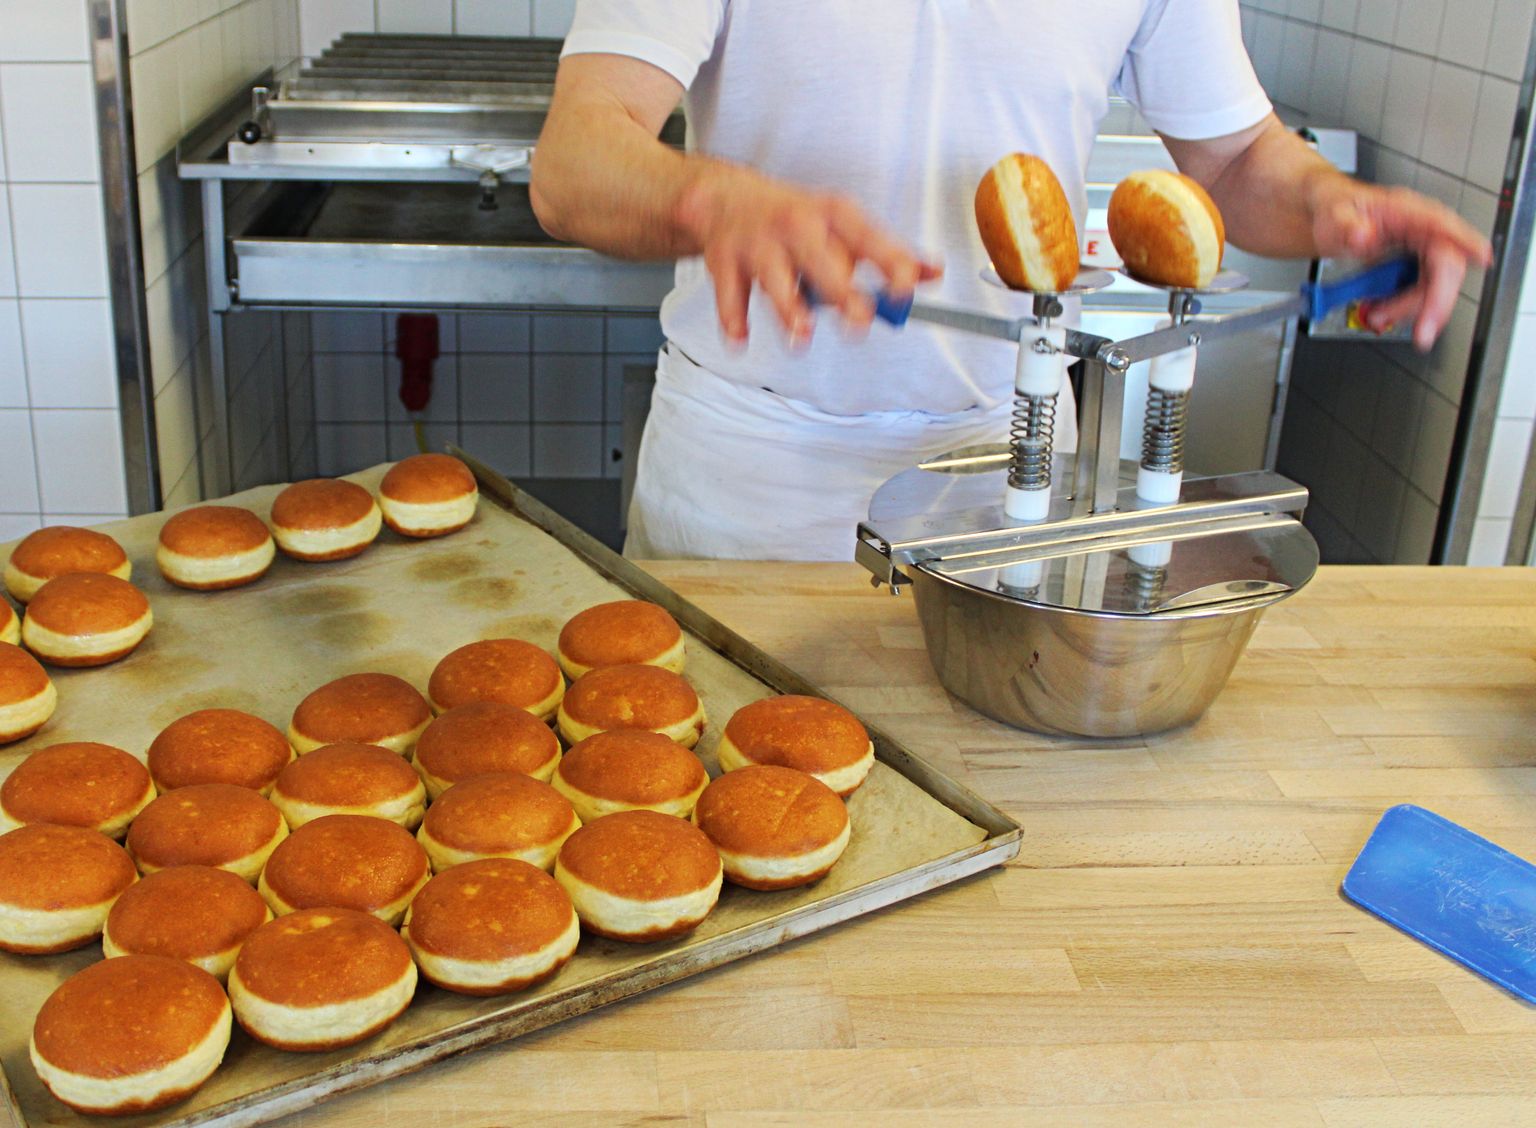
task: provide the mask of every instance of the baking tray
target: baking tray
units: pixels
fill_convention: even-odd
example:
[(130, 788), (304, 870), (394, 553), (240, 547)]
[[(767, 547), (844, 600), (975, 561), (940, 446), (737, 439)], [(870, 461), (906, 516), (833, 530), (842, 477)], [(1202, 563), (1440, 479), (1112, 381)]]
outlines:
[[(283, 727), (303, 694), (334, 677), (363, 670), (391, 671), (423, 687), (435, 662), (454, 647), (477, 638), (515, 634), (553, 650), (559, 627), (576, 610), (607, 599), (635, 595), (667, 606), (688, 634), (688, 674), (705, 704), (710, 723), (698, 751), (715, 774), (714, 748), (720, 729), (736, 706), (773, 692), (816, 693), (809, 682), (468, 457), (488, 498), (468, 529), (436, 541), (410, 542), (386, 531), (372, 548), (353, 560), (315, 566), (280, 559), (261, 582), (229, 592), (202, 594), (173, 589), (154, 570), (153, 549), (163, 513), (103, 526), (123, 543), (157, 616), (151, 636), (130, 658), (100, 670), (52, 671), (60, 693), (60, 710), (39, 735), (0, 751), (0, 774), (8, 773), (29, 751), (62, 740), (96, 738), (141, 755), (164, 724), (194, 709), (220, 705), (249, 710)], [(44, 1091), (27, 1058), (27, 1041), (37, 1008), (63, 977), (100, 958), (99, 944), (52, 958), (0, 955), (0, 1105), (13, 1125), (146, 1124), (237, 1126), (264, 1122), (485, 1044), (505, 1040), (752, 954), (1002, 864), (1018, 853), (1022, 832), (1018, 824), (872, 727), (877, 762), (866, 784), (849, 799), (854, 834), (844, 858), (825, 879), (805, 889), (762, 894), (726, 885), (718, 909), (690, 937), (641, 947), (584, 936), (576, 956), (553, 980), (529, 992), (487, 1000), (458, 996), (423, 983), (413, 1004), (391, 1028), (357, 1046), (321, 1054), (291, 1054), (260, 1046), (237, 1029), (224, 1064), (196, 1095), (154, 1116), (105, 1119), (75, 1115)], [(266, 517), (277, 485), (228, 498)], [(384, 466), (351, 477), (375, 488)]]

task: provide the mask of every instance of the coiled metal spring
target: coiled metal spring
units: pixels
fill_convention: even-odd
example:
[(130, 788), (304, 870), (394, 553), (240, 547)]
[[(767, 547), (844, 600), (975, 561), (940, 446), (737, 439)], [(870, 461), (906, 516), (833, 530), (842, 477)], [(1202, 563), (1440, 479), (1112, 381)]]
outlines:
[(1124, 586), (1131, 597), (1133, 606), (1140, 610), (1149, 610), (1158, 606), (1163, 600), (1167, 571), (1167, 567), (1149, 567), (1133, 562), (1125, 574)]
[(1183, 469), (1186, 425), (1189, 401), (1189, 391), (1171, 392), (1154, 387), (1149, 388), (1143, 431), (1141, 466), (1148, 470), (1179, 474)]
[(1045, 489), (1051, 485), (1051, 466), (1054, 447), (1054, 423), (1058, 396), (1017, 395), (1015, 401), (1010, 430), (1012, 458), (1008, 480), (1010, 486), (1019, 490)]

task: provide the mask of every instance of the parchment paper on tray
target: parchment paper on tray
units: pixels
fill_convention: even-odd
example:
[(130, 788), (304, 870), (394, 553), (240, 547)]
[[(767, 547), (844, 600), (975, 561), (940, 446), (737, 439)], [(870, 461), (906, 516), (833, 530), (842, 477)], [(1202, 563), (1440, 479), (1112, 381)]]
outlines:
[[(153, 565), (161, 513), (101, 526), (123, 544), (134, 564), (133, 580), (151, 599), (156, 625), (140, 649), (115, 665), (93, 670), (50, 670), (61, 696), (57, 715), (39, 734), (0, 751), (0, 777), (34, 749), (65, 740), (98, 740), (143, 757), (153, 737), (172, 720), (200, 708), (244, 709), (284, 728), (301, 698), (320, 684), (350, 672), (395, 673), (424, 690), (432, 668), (449, 650), (481, 638), (519, 637), (553, 651), (563, 621), (589, 605), (633, 595), (544, 530), (484, 498), (470, 527), (441, 539), (411, 542), (386, 530), (368, 551), (348, 561), (305, 565), (280, 556), (267, 576), (251, 586), (218, 593), (192, 593), (167, 584)], [(358, 1046), (323, 1054), (287, 1053), (260, 1046), (237, 1029), (224, 1064), (193, 1097), (153, 1117), (114, 1119), (113, 1123), (254, 1123), (418, 1067), (467, 1047), (515, 1035), (691, 974), (1000, 863), (1017, 851), (1018, 832), (998, 834), (997, 814), (899, 749), (877, 748), (968, 799), (993, 831), (976, 824), (882, 761), (849, 801), (853, 837), (841, 861), (824, 880), (798, 890), (762, 894), (726, 885), (717, 909), (689, 938), (637, 947), (584, 935), (576, 955), (556, 978), (530, 991), (492, 999), (461, 997), (423, 983), (412, 1006), (391, 1028)], [(31, 1021), (48, 993), (70, 973), (102, 957), (99, 943), (78, 951), (54, 957), (0, 956), (0, 1062), (26, 1124), (103, 1123), (75, 1115), (43, 1090), (27, 1058)], [(718, 733), (737, 707), (775, 691), (689, 633), (686, 674), (705, 704), (709, 725), (697, 750), (714, 776)], [(266, 519), (278, 485), (229, 497)], [(350, 477), (375, 490), (385, 466)]]

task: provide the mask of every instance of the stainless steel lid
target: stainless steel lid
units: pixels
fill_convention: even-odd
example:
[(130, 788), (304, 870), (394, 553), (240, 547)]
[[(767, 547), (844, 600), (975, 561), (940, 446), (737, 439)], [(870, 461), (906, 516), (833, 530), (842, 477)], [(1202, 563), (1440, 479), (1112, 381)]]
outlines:
[[(1279, 600), (1306, 585), (1320, 562), (1315, 541), (1299, 522), (1266, 506), (1242, 512), (1243, 492), (1261, 493), (1274, 488), (1272, 474), (1185, 480), (1184, 503), (1176, 510), (1146, 506), (1134, 497), (1135, 463), (1121, 464), (1121, 508), (1110, 514), (1074, 515), (1071, 498), (1056, 498), (1049, 521), (1031, 527), (1005, 516), (1002, 504), (1009, 455), (1005, 447), (989, 446), (957, 451), (895, 475), (876, 493), (860, 542), (873, 538), (889, 559), (989, 594), (1039, 606), (1113, 616), (1185, 616), (1222, 613)], [(1071, 481), (1070, 456), (1058, 456), (1057, 481)]]

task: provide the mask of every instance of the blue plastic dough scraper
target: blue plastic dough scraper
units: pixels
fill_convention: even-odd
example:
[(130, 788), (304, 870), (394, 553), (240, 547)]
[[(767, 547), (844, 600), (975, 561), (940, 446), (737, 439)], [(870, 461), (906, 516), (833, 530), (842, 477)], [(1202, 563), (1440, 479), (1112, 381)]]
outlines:
[(1527, 1001), (1536, 1002), (1536, 866), (1432, 812), (1411, 804), (1387, 809), (1341, 885), (1346, 897), (1389, 923)]

